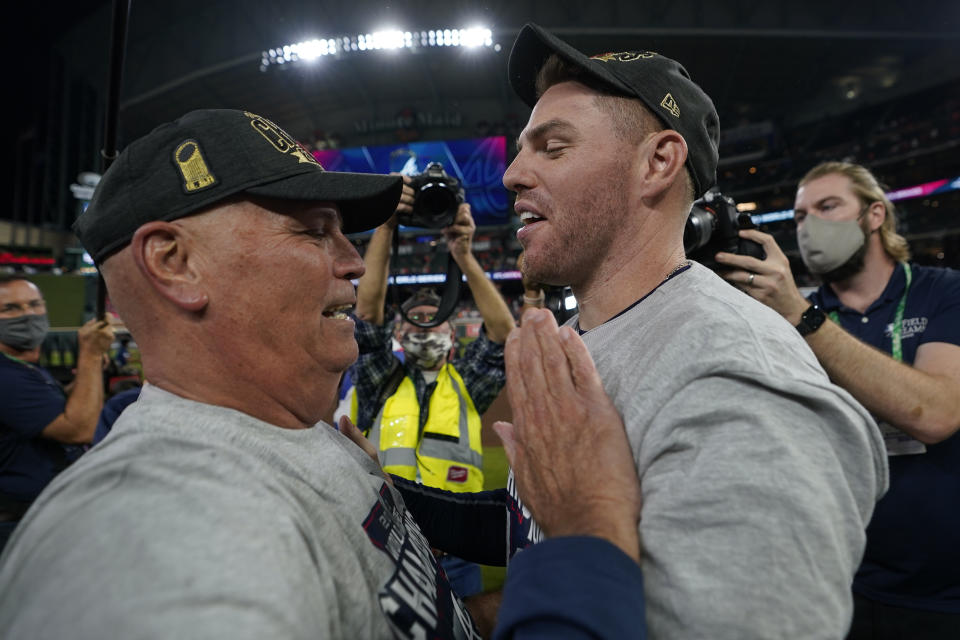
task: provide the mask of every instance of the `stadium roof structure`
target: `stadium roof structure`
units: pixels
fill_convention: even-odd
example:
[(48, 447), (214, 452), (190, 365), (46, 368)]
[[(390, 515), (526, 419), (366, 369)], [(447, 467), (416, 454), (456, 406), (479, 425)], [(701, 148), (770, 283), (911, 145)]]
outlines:
[[(507, 56), (514, 37), (526, 21), (537, 22), (588, 53), (645, 48), (679, 59), (715, 101), (723, 128), (772, 118), (783, 124), (799, 123), (960, 79), (960, 4), (939, 2), (794, 0), (674, 0), (575, 2), (568, 0), (495, 0), (475, 1), (339, 2), (308, 0), (132, 0), (120, 103), (119, 140), (121, 145), (194, 108), (244, 108), (273, 119), (301, 140), (312, 142), (317, 135), (336, 133), (349, 145), (396, 141), (398, 114), (419, 118), (418, 124), (449, 137), (470, 137), (479, 121), (526, 121), (528, 110), (511, 92), (506, 77)], [(41, 3), (18, 3), (6, 26), (19, 25), (9, 56), (10, 81), (19, 85), (13, 122), (2, 135), (8, 150), (43, 122), (75, 122), (51, 103), (81, 104), (90, 112), (81, 128), (102, 127), (110, 38), (111, 2), (83, 0), (53, 10)], [(91, 133), (68, 144), (89, 145), (102, 139)]]

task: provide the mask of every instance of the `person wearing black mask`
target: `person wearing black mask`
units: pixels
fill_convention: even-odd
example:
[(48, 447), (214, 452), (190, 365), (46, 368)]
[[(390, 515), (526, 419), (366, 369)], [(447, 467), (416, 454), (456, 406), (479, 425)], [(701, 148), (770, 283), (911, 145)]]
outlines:
[(6, 541), (22, 514), (53, 477), (77, 457), (82, 450), (74, 445), (88, 444), (92, 439), (104, 396), (101, 368), (102, 357), (113, 341), (113, 329), (104, 321), (91, 320), (78, 330), (78, 352), (76, 376), (71, 394), (67, 398), (62, 388), (48, 372), (38, 366), (41, 345), (49, 329), (45, 301), (37, 286), (21, 276), (0, 277), (0, 419), (0, 549)]

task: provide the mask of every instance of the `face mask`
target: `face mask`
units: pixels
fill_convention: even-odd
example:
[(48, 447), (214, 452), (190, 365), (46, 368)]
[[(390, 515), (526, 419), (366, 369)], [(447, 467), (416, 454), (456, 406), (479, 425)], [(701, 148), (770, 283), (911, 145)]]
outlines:
[(830, 221), (809, 214), (798, 232), (797, 240), (802, 259), (809, 270), (816, 275), (825, 274), (841, 267), (865, 245), (865, 235), (857, 220), (839, 221)]
[(49, 329), (49, 322), (46, 314), (26, 314), (17, 317), (0, 319), (0, 342), (15, 349), (23, 351), (31, 350), (39, 346), (43, 341)]
[(423, 332), (419, 333), (408, 333), (401, 338), (401, 344), (404, 350), (405, 358), (415, 366), (422, 369), (431, 370), (444, 360), (452, 345), (452, 339), (449, 334), (432, 332)]

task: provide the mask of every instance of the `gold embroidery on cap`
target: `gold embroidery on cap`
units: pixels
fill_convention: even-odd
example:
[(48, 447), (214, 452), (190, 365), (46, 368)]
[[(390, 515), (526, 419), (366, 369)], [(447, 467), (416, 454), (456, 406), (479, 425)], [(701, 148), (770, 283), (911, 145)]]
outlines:
[(654, 53), (656, 52), (646, 51), (637, 52), (632, 51), (628, 52), (605, 53), (593, 56), (590, 58), (592, 59), (604, 62), (616, 61), (623, 62), (629, 62), (651, 58), (658, 54)]
[(315, 159), (311, 153), (282, 129), (266, 118), (249, 112), (243, 112), (247, 117), (251, 118), (251, 126), (267, 140), (275, 148), (282, 153), (296, 157), (299, 163), (311, 163), (323, 169), (319, 162)]
[(667, 93), (659, 105), (663, 107), (675, 117), (680, 118), (680, 111), (679, 106), (671, 94)]
[(187, 192), (194, 192), (210, 186), (216, 183), (216, 178), (210, 171), (197, 143), (195, 140), (186, 140), (177, 147), (174, 154), (175, 162), (184, 179), (184, 187)]

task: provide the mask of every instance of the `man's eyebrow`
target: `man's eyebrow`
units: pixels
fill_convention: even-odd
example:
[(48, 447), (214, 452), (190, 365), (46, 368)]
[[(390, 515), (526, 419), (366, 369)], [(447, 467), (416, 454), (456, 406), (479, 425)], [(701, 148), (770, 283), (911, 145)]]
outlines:
[[(831, 200), (842, 200), (842, 196), (830, 195), (822, 198), (818, 200), (813, 203), (813, 208), (818, 209), (822, 207), (826, 203)], [(794, 212), (806, 213), (806, 209), (801, 207), (795, 207)]]
[(337, 209), (328, 209), (324, 208), (295, 213), (287, 215), (288, 223), (293, 231), (298, 232), (308, 230), (312, 230), (332, 224), (342, 229), (343, 225), (343, 217), (341, 212)]
[(571, 122), (561, 119), (552, 119), (538, 125), (524, 134), (517, 138), (516, 145), (518, 151), (522, 149), (522, 136), (532, 140), (542, 138), (548, 134), (558, 132), (560, 133), (573, 134), (577, 132), (576, 128)]
[(826, 203), (831, 200), (842, 200), (841, 196), (831, 195), (824, 197), (817, 201), (814, 205), (816, 208), (820, 208)]

